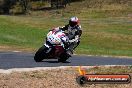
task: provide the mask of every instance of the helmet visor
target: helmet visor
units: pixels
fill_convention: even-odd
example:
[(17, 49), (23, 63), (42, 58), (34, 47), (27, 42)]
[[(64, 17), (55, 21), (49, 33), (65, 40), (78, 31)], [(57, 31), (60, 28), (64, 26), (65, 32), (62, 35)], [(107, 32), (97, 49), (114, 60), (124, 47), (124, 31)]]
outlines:
[(70, 25), (72, 27), (73, 27), (77, 25), (79, 23), (77, 22), (72, 22), (71, 20)]

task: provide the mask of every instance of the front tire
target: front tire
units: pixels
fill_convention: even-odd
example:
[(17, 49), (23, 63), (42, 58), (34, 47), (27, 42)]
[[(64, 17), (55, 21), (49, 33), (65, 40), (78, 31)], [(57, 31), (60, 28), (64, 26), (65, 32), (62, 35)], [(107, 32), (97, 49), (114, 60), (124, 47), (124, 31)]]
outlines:
[(46, 52), (45, 54), (46, 48), (44, 45), (40, 48), (39, 49), (36, 53), (34, 57), (34, 60), (37, 62), (41, 62), (45, 57), (46, 59)]

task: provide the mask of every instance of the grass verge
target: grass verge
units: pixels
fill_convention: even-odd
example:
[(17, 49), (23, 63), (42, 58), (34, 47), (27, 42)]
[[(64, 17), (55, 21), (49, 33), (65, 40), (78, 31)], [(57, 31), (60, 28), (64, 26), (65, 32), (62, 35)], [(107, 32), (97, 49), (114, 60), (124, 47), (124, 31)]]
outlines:
[(80, 18), (80, 22), (82, 26), (83, 32), (81, 39), (81, 43), (77, 49), (76, 48), (75, 53), (80, 54), (100, 55), (121, 56), (132, 56), (132, 7), (128, 4), (132, 3), (131, 0), (126, 1), (128, 2), (123, 3), (121, 3), (109, 1), (100, 2), (104, 0), (100, 0), (99, 3), (93, 4), (96, 0), (91, 1), (87, 0), (82, 0), (84, 1), (71, 3), (66, 9), (62, 9), (56, 10), (31, 12), (31, 14), (27, 16), (5, 16), (1, 15), (0, 18), (0, 46), (2, 47), (8, 46), (14, 49), (22, 50), (35, 51), (43, 44), (43, 40), (44, 40), (49, 29), (54, 28), (52, 27), (62, 26), (68, 23), (69, 16), (70, 17), (75, 15)]

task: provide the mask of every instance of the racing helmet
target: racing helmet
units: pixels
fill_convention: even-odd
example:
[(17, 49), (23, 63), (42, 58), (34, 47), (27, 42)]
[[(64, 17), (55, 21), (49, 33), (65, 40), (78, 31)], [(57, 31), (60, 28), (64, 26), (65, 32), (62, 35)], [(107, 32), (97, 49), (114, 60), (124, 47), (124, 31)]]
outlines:
[(79, 24), (79, 19), (76, 17), (71, 17), (69, 21), (69, 25), (72, 27), (74, 27)]

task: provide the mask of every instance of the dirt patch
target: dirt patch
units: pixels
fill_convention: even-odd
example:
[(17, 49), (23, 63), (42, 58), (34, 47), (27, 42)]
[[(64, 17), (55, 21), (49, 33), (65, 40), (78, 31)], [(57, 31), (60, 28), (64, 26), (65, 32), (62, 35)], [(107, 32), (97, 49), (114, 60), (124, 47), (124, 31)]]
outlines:
[[(68, 67), (70, 68), (57, 69), (43, 70), (39, 71), (39, 70), (28, 72), (13, 72), (9, 74), (0, 74), (0, 88), (82, 88), (82, 87), (76, 83), (76, 78), (79, 73), (78, 72), (77, 67)], [(131, 88), (132, 84), (132, 83), (128, 84), (94, 84), (90, 85), (88, 84), (84, 85), (84, 87), (83, 88)], [(89, 73), (93, 73), (93, 70), (100, 72), (97, 70), (101, 70), (102, 69), (97, 69), (97, 67), (93, 68), (95, 69), (91, 68), (93, 69), (90, 68), (88, 69)], [(116, 67), (116, 69), (118, 68), (122, 69), (122, 70), (119, 70), (119, 74), (121, 71), (121, 74), (124, 68), (129, 68), (126, 70), (130, 70), (132, 68), (130, 67), (131, 68), (125, 67)], [(125, 73), (130, 72), (131, 74), (131, 71), (125, 71)], [(112, 69), (115, 67), (110, 67), (110, 69)], [(104, 70), (107, 71), (107, 68)]]
[(10, 51), (17, 52), (31, 52), (36, 51), (30, 48), (25, 48), (13, 46), (0, 45), (0, 51), (5, 51), (6, 52)]
[(0, 46), (0, 51), (5, 50), (7, 50), (11, 47), (7, 46)]
[(0, 74), (0, 88), (2, 87), (3, 88), (67, 88), (65, 87), (72, 88), (77, 88), (79, 87), (75, 81), (75, 76), (76, 78), (75, 74), (77, 73), (74, 69), (74, 71), (71, 69), (58, 69), (56, 70), (44, 70), (40, 71), (24, 72), (20, 73), (18, 72), (14, 72), (10, 74)]

